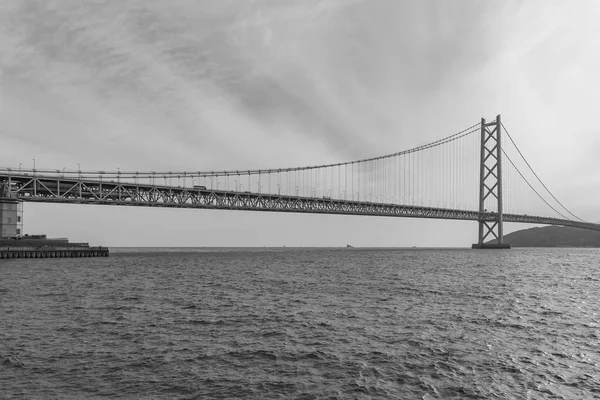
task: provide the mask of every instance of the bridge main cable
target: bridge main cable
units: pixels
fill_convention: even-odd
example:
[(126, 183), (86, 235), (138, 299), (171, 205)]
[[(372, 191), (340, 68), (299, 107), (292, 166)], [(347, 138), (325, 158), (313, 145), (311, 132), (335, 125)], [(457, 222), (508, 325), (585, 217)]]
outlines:
[[(515, 148), (527, 166), (541, 185), (560, 206), (569, 214), (576, 219), (582, 222), (586, 222), (584, 220), (574, 214), (560, 202), (539, 177), (521, 151), (505, 127), (503, 123), (501, 123), (502, 127), (512, 143)], [(525, 178), (521, 172), (512, 161), (508, 155), (503, 151), (504, 155), (508, 158), (512, 165), (538, 197), (544, 201), (549, 207), (564, 218), (569, 219), (559, 212), (553, 207), (534, 189), (529, 181)]]
[[(167, 176), (172, 177), (213, 177), (239, 175), (251, 175), (277, 173), (284, 173), (353, 165), (393, 158), (394, 157), (415, 153), (443, 145), (452, 142), (479, 131), (480, 124), (479, 122), (454, 134), (427, 144), (418, 146), (410, 149), (380, 156), (351, 161), (310, 166), (282, 168), (243, 170), (201, 171), (99, 171), (33, 169), (20, 169), (20, 171), (29, 172), (36, 174), (56, 174), (74, 176), (96, 176), (128, 178), (147, 179), (155, 177)], [(0, 171), (16, 172), (14, 169), (3, 168)]]

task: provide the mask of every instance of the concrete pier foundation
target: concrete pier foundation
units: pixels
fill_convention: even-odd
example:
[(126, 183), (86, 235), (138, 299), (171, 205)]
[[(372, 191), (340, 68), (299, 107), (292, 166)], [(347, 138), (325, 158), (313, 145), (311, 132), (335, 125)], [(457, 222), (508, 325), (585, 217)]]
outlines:
[(0, 199), (0, 238), (5, 238), (16, 237), (22, 234), (19, 228), (20, 223), (19, 219), (20, 217), (18, 211), (19, 202), (14, 200), (6, 199)]
[(496, 243), (492, 243), (480, 244), (477, 243), (472, 245), (472, 249), (510, 249), (511, 245), (506, 243), (502, 243), (500, 244)]

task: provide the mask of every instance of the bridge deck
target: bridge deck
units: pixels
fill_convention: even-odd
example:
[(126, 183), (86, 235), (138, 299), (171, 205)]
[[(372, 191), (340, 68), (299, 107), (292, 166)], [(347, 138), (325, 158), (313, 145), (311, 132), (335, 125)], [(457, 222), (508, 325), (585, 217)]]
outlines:
[[(380, 203), (330, 198), (307, 197), (275, 194), (269, 194), (167, 186), (105, 181), (86, 178), (78, 179), (65, 179), (60, 176), (33, 176), (22, 174), (0, 174), (0, 197), (27, 202), (92, 204), (107, 205), (165, 207), (209, 209), (282, 212), (357, 215), (480, 221), (496, 221), (496, 213), (412, 205)], [(576, 221), (536, 216), (512, 214), (503, 214), (503, 221), (508, 222), (570, 226), (600, 231), (600, 225)]]

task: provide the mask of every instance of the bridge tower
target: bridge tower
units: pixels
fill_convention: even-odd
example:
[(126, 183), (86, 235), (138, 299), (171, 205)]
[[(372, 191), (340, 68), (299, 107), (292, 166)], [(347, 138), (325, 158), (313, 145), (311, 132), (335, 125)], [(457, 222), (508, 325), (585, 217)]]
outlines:
[[(481, 118), (481, 142), (480, 167), (479, 222), (478, 243), (473, 244), (472, 248), (477, 249), (510, 249), (510, 244), (503, 243), (503, 212), (502, 179), (502, 157), (501, 134), (502, 129), (501, 116), (497, 115), (495, 121), (487, 123), (485, 119)], [(491, 195), (497, 203), (497, 212), (485, 210), (485, 202)], [(484, 243), (488, 237), (495, 239), (495, 243)]]

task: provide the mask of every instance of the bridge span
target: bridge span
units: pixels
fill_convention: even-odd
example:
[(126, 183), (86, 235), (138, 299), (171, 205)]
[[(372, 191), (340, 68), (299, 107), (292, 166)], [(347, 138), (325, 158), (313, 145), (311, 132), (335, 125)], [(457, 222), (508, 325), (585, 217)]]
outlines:
[(486, 248), (490, 239), (496, 239), (493, 248), (509, 248), (503, 241), (503, 223), (510, 222), (567, 226), (600, 231), (600, 225), (584, 221), (565, 207), (541, 180), (507, 131), (499, 115), (489, 123), (484, 120), (445, 138), (407, 150), (380, 156), (351, 161), (303, 167), (214, 171), (146, 172), (90, 171), (45, 170), (31, 169), (0, 168), (0, 237), (20, 236), (18, 206), (21, 202), (33, 202), (226, 210), (353, 215), (476, 221), (479, 226), (477, 248)]
[[(0, 189), (0, 197), (7, 201), (126, 206), (156, 207), (227, 210), (306, 213), (440, 219), (493, 222), (497, 220), (497, 213), (418, 205), (409, 205), (338, 199), (325, 196), (318, 197), (286, 195), (245, 191), (241, 192), (230, 190), (216, 190), (203, 187), (190, 188), (165, 185), (155, 185), (108, 181), (85, 178), (80, 179), (66, 178), (61, 175), (36, 175), (17, 173), (9, 174), (0, 172), (0, 182), (5, 182)], [(504, 222), (510, 222), (568, 226), (600, 231), (600, 224), (539, 216), (504, 213), (503, 218)]]

